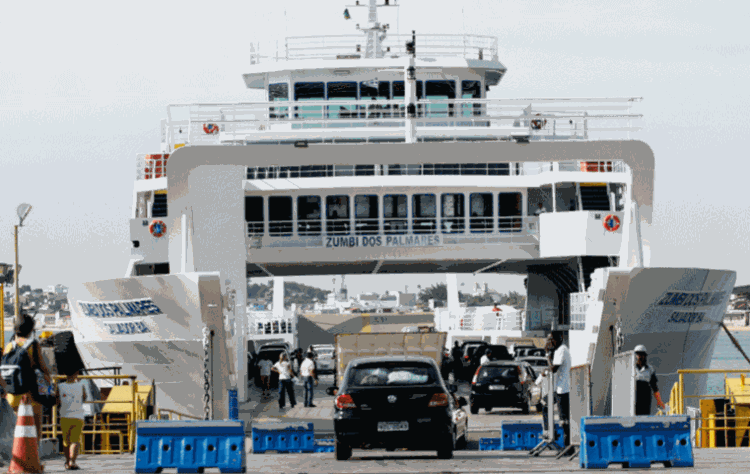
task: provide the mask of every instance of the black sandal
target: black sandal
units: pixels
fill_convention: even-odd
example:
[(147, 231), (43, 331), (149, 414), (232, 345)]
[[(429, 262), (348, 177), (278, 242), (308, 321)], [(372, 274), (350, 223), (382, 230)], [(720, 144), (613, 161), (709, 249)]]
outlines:
[(80, 467), (77, 465), (72, 465), (74, 466), (70, 466), (70, 470), (80, 470)]

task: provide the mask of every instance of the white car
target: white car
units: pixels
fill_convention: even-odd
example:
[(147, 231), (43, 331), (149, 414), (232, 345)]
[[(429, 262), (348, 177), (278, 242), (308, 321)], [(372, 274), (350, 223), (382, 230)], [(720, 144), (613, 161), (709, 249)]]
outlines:
[(318, 374), (329, 373), (334, 373), (335, 364), (335, 349), (333, 345), (312, 345), (311, 347), (316, 355), (316, 363)]

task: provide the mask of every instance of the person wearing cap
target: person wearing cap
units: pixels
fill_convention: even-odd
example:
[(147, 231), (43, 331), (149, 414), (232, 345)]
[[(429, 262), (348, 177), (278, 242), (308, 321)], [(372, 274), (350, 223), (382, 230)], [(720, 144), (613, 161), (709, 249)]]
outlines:
[(635, 395), (636, 399), (635, 404), (635, 415), (639, 416), (651, 414), (651, 395), (652, 391), (658, 407), (664, 409), (665, 405), (662, 401), (657, 383), (657, 379), (654, 369), (647, 364), (647, 351), (645, 345), (639, 345), (634, 349), (636, 360), (635, 381), (636, 379)]

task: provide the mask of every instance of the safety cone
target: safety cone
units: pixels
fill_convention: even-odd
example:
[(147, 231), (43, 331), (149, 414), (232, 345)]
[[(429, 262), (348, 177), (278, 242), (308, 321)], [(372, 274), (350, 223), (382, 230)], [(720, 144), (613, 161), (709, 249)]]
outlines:
[(18, 415), (12, 452), (12, 459), (8, 471), (9, 474), (21, 473), (42, 473), (44, 469), (40, 461), (36, 429), (34, 421), (34, 416), (32, 407), (29, 401), (29, 394), (23, 396), (18, 412)]

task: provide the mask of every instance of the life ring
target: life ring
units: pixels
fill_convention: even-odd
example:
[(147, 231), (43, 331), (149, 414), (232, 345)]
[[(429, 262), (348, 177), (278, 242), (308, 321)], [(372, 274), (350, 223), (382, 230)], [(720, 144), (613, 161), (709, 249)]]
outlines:
[(203, 125), (203, 131), (207, 134), (216, 134), (220, 131), (218, 125), (212, 123), (208, 123)]
[[(546, 124), (547, 123), (546, 119), (535, 119), (531, 121), (531, 125), (534, 130), (541, 130)], [(537, 114), (535, 115), (539, 116), (542, 114)]]
[(166, 224), (162, 221), (158, 220), (152, 222), (149, 227), (149, 230), (152, 236), (159, 238), (163, 236), (166, 232)]
[(608, 231), (613, 232), (617, 231), (620, 227), (621, 223), (620, 219), (616, 215), (610, 214), (604, 218), (603, 224), (604, 228)]

